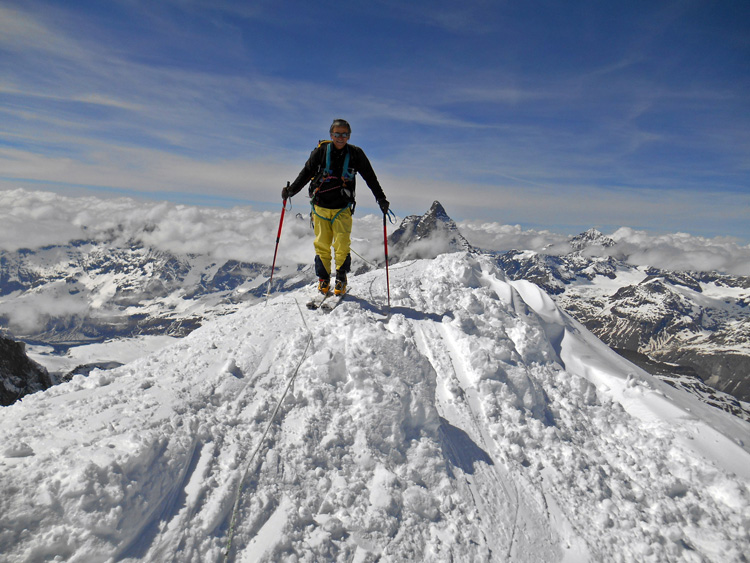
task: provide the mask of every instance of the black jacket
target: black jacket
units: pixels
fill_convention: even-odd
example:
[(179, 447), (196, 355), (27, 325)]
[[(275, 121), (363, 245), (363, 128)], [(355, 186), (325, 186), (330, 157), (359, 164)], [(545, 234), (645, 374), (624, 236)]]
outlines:
[[(348, 144), (341, 150), (336, 149), (331, 142), (321, 144), (312, 151), (310, 157), (299, 175), (291, 184), (289, 190), (290, 197), (296, 194), (310, 181), (310, 194), (315, 204), (321, 207), (332, 209), (339, 209), (351, 205), (355, 201), (356, 173), (360, 174), (378, 201), (385, 198), (385, 194), (369, 161), (363, 150), (356, 146)], [(324, 178), (324, 171), (326, 167), (326, 152), (329, 146), (331, 153), (331, 174), (328, 178)], [(348, 151), (349, 157), (348, 169), (351, 179), (346, 181), (341, 178), (344, 174), (343, 167)]]

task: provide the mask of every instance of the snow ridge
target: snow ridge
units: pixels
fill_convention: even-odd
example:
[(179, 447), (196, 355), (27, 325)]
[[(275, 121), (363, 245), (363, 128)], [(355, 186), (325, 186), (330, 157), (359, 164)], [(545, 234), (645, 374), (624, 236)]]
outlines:
[[(688, 394), (661, 383), (611, 351), (556, 306), (546, 293), (526, 281), (509, 282), (491, 259), (465, 252), (398, 264), (391, 269), (392, 315), (384, 316), (385, 278), (380, 271), (350, 277), (351, 296), (329, 314), (304, 309), (305, 290), (294, 291), (212, 321), (161, 352), (107, 372), (95, 371), (0, 410), (5, 437), (0, 455), (0, 561), (151, 561), (209, 562), (222, 560), (236, 490), (256, 447), (260, 462), (244, 481), (231, 557), (236, 561), (743, 561), (750, 547), (745, 528), (750, 502), (749, 424), (703, 404)], [(297, 365), (298, 373), (274, 420), (272, 414)]]

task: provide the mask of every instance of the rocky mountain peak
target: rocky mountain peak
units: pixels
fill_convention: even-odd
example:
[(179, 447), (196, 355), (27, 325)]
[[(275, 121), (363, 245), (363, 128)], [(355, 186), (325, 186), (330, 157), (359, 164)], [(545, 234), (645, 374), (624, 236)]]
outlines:
[(601, 246), (606, 248), (614, 246), (616, 243), (612, 238), (608, 237), (595, 228), (592, 228), (582, 233), (571, 238), (569, 242), (571, 246), (574, 250), (579, 251), (592, 246)]
[(448, 222), (452, 222), (452, 219), (450, 218), (442, 205), (439, 201), (434, 201), (429, 211), (427, 212), (426, 217), (433, 217), (437, 220)]
[(472, 249), (471, 245), (463, 236), (440, 202), (434, 201), (430, 209), (423, 215), (412, 215), (404, 218), (399, 228), (390, 235), (389, 244), (392, 249), (391, 255), (396, 260), (419, 258), (432, 258), (444, 253), (463, 251)]

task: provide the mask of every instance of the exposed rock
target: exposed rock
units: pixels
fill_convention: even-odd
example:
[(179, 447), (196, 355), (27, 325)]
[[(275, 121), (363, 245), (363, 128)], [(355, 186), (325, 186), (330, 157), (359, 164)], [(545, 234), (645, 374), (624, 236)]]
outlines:
[(0, 334), (0, 405), (5, 406), (10, 405), (24, 396), (51, 387), (53, 382), (46, 369), (29, 358), (26, 354), (24, 344)]

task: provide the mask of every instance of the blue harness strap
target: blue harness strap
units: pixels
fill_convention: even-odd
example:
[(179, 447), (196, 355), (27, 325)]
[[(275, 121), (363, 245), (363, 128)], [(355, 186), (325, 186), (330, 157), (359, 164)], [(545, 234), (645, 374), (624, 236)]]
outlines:
[[(341, 177), (345, 182), (354, 179), (354, 174), (349, 171), (350, 154), (347, 147), (346, 155), (342, 169), (342, 175)], [(330, 178), (332, 173), (331, 166), (331, 147), (332, 143), (329, 143), (326, 148), (326, 167), (324, 171), (325, 178)]]

